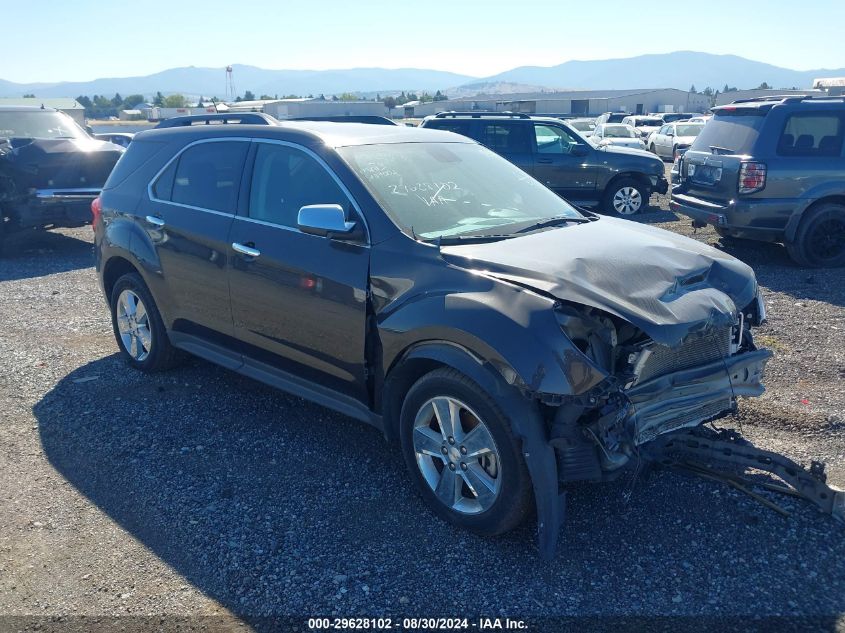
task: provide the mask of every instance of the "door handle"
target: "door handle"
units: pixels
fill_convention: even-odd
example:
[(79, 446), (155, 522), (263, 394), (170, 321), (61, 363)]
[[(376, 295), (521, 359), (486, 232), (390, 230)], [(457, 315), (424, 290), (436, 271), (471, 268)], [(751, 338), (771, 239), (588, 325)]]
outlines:
[(260, 251), (251, 246), (235, 242), (231, 245), (233, 250), (243, 255), (255, 258), (260, 256)]
[(554, 161), (550, 158), (543, 158), (539, 157), (536, 159), (538, 163), (549, 164), (550, 164)]
[(147, 215), (145, 219), (150, 224), (158, 228), (163, 228), (165, 225), (165, 221), (159, 217), (151, 215)]

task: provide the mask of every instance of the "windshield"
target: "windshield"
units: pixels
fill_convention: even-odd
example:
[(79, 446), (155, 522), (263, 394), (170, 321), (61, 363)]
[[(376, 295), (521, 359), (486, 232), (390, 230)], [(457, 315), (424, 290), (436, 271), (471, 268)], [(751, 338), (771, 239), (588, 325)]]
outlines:
[(604, 130), (604, 137), (621, 138), (635, 138), (638, 136), (630, 126), (616, 125), (614, 126), (606, 126)]
[(742, 109), (719, 112), (704, 126), (691, 147), (692, 150), (710, 153), (733, 154), (741, 154), (750, 153), (758, 137), (767, 113), (759, 108)]
[(696, 136), (700, 133), (704, 126), (699, 124), (685, 124), (681, 125), (676, 125), (676, 136), (684, 136), (688, 137), (692, 136)]
[(684, 113), (674, 113), (672, 114), (664, 114), (662, 118), (665, 123), (675, 122), (676, 121), (690, 118), (691, 115)]
[(651, 127), (658, 127), (664, 124), (661, 119), (653, 118), (648, 119), (639, 119), (635, 120), (635, 126), (640, 127), (648, 126)]
[(393, 144), (353, 146), (337, 150), (394, 222), (407, 233), (427, 240), (452, 236), (511, 235), (531, 224), (550, 218), (567, 217), (578, 219), (584, 217), (569, 204), (514, 165), (482, 146), (468, 143), (403, 143)]
[(568, 121), (569, 125), (579, 131), (591, 131), (595, 129), (596, 125), (593, 121)]
[(0, 113), (0, 137), (35, 138), (49, 139), (66, 138), (78, 139), (87, 137), (86, 133), (68, 116), (62, 113), (47, 111), (9, 111)]

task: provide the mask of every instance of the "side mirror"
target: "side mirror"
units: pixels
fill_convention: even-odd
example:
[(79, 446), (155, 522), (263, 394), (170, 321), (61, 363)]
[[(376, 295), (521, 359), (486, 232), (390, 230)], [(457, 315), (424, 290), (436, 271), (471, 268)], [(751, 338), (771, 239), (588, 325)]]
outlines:
[(670, 130), (666, 132), (666, 134), (667, 136), (672, 137), (674, 136), (674, 132)]
[(589, 148), (585, 145), (581, 143), (577, 143), (573, 145), (572, 144), (570, 152), (573, 156), (583, 157), (589, 155)]
[(346, 221), (345, 213), (342, 207), (336, 204), (317, 204), (315, 205), (307, 205), (300, 208), (297, 222), (299, 230), (304, 233), (327, 237), (331, 237), (335, 234), (340, 235), (352, 235), (357, 223)]

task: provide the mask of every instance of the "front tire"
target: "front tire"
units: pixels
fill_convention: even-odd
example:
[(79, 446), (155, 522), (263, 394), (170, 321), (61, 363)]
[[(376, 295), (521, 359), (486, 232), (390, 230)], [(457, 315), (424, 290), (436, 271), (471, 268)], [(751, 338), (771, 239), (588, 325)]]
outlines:
[(622, 178), (612, 183), (606, 192), (603, 205), (606, 211), (623, 216), (633, 216), (648, 206), (649, 190), (634, 178)]
[(799, 225), (794, 241), (785, 243), (787, 250), (791, 258), (800, 266), (817, 268), (824, 267), (838, 267), (845, 266), (845, 206), (834, 203), (824, 203), (806, 212)]
[(400, 421), (400, 438), (403, 455), (412, 479), (421, 496), (434, 512), (451, 523), (483, 535), (496, 535), (509, 531), (521, 523), (531, 511), (533, 500), (529, 475), (517, 440), (513, 434), (509, 421), (492, 397), (466, 376), (452, 369), (438, 369), (420, 378), (410, 389), (403, 404)]
[(122, 355), (128, 364), (135, 368), (145, 372), (163, 371), (177, 364), (180, 358), (179, 352), (171, 345), (161, 317), (152, 295), (140, 275), (136, 273), (127, 273), (119, 278), (112, 289), (110, 301), (113, 331)]

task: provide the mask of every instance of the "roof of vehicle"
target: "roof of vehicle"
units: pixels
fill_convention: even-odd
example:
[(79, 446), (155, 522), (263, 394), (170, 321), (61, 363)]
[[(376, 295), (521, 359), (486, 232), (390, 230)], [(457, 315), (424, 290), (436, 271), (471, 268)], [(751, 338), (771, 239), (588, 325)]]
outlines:
[(8, 105), (0, 105), (0, 112), (57, 112), (57, 110), (48, 107), (30, 106)]
[(395, 143), (444, 142), (457, 143), (476, 143), (471, 138), (441, 130), (391, 125), (376, 125), (361, 123), (344, 123), (317, 121), (283, 121), (276, 125), (252, 125), (252, 124), (193, 126), (154, 129), (140, 132), (135, 136), (135, 140), (147, 140), (183, 137), (193, 140), (224, 137), (267, 138), (303, 143), (316, 141), (332, 147)]
[(729, 104), (713, 107), (714, 114), (723, 111), (731, 111), (741, 107), (744, 109), (761, 108), (770, 109), (775, 106), (780, 105), (807, 106), (813, 107), (818, 105), (845, 104), (845, 97), (823, 97), (817, 98), (812, 96), (800, 95), (789, 95), (781, 96), (776, 95), (771, 96), (743, 99), (739, 99)]

